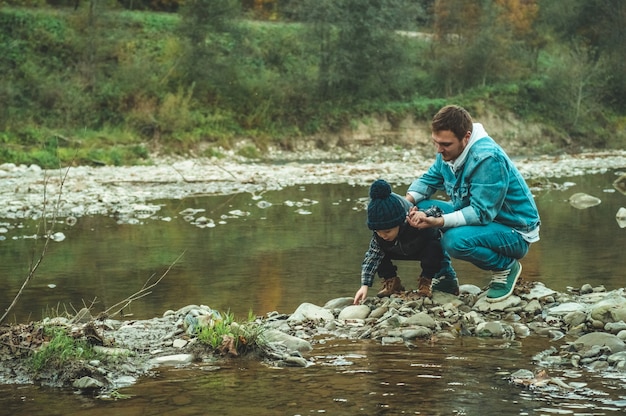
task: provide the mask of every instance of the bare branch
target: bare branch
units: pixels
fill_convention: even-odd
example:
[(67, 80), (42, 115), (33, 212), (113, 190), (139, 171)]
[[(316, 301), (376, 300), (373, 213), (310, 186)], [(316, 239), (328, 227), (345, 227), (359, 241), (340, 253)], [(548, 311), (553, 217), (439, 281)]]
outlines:
[(110, 317), (114, 316), (120, 313), (125, 308), (129, 306), (132, 302), (148, 295), (152, 293), (150, 290), (160, 283), (162, 279), (166, 276), (176, 263), (181, 259), (185, 252), (183, 252), (175, 259), (173, 263), (169, 265), (165, 272), (159, 277), (155, 281), (151, 282), (155, 275), (150, 276), (143, 286), (140, 290), (131, 295), (127, 298), (115, 304), (106, 310), (103, 312)]
[(63, 175), (61, 175), (61, 179), (59, 187), (59, 191), (56, 203), (54, 207), (51, 223), (53, 224), (48, 231), (46, 213), (47, 202), (46, 193), (48, 180), (46, 176), (44, 183), (44, 196), (42, 214), (42, 223), (39, 223), (38, 228), (43, 222), (43, 228), (45, 240), (41, 253), (34, 263), (31, 263), (29, 272), (23, 283), (13, 300), (5, 312), (0, 318), (0, 324), (4, 321), (13, 308), (14, 308), (27, 285), (31, 281), (44, 258), (52, 235), (52, 231), (56, 220), (62, 194), (63, 187), (69, 173), (70, 168), (68, 167)]

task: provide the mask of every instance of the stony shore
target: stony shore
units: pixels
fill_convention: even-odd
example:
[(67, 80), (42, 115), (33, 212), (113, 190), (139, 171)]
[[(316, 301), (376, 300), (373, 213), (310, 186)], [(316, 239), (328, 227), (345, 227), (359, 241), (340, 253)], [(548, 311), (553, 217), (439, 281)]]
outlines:
[[(538, 283), (520, 285), (513, 296), (503, 302), (491, 304), (483, 300), (481, 289), (470, 285), (463, 286), (459, 297), (436, 292), (431, 300), (415, 298), (412, 293), (390, 298), (370, 298), (362, 305), (352, 305), (352, 298), (332, 299), (325, 305), (303, 304), (291, 314), (272, 313), (256, 319), (255, 325), (263, 329), (264, 347), (256, 353), (269, 365), (307, 367), (313, 363), (306, 353), (315, 348), (315, 336), (321, 334), (334, 337), (378, 340), (383, 344), (412, 343), (435, 336), (442, 340), (465, 336), (480, 336), (512, 339), (533, 336), (549, 337), (565, 347), (544, 352), (536, 362), (606, 371), (626, 371), (626, 297), (623, 289), (608, 292), (602, 287), (585, 286), (566, 293), (558, 293)], [(276, 151), (265, 161), (248, 161), (232, 156), (222, 159), (159, 159), (149, 166), (121, 167), (82, 167), (45, 171), (36, 166), (18, 166), (6, 164), (0, 166), (0, 217), (7, 221), (1, 228), (25, 218), (37, 219), (55, 207), (57, 217), (68, 218), (86, 215), (149, 211), (156, 200), (215, 194), (256, 193), (300, 184), (343, 183), (367, 185), (374, 179), (382, 177), (393, 183), (408, 183), (428, 167), (430, 160), (417, 152), (381, 147), (374, 152), (308, 152), (305, 157)], [(143, 321), (120, 321), (106, 318), (94, 319), (86, 313), (70, 319), (60, 318), (46, 320), (46, 324), (68, 326), (77, 337), (85, 337), (110, 359), (81, 363), (62, 374), (43, 371), (33, 375), (24, 365), (26, 352), (43, 342), (39, 323), (0, 327), (0, 383), (38, 383), (57, 386), (72, 386), (78, 390), (97, 390), (103, 397), (164, 365), (187, 365), (192, 362), (214, 363), (221, 356), (200, 346), (189, 323), (214, 313), (207, 306), (189, 305), (177, 311), (167, 311), (160, 317)], [(534, 188), (558, 186), (550, 179), (626, 168), (626, 151), (606, 153), (598, 152), (574, 155), (541, 156), (516, 159), (517, 166)], [(552, 383), (568, 388), (561, 380), (542, 379), (530, 371), (511, 375), (511, 380), (525, 386)]]
[[(155, 159), (150, 165), (126, 167), (88, 167), (82, 166), (53, 170), (43, 170), (37, 166), (0, 164), (0, 218), (11, 219), (40, 218), (43, 213), (50, 215), (54, 212), (60, 217), (115, 214), (131, 216), (135, 212), (150, 212), (159, 208), (151, 202), (164, 199), (181, 199), (193, 196), (244, 193), (258, 194), (268, 190), (277, 190), (296, 185), (345, 183), (367, 186), (375, 179), (382, 178), (393, 184), (408, 184), (428, 168), (432, 156), (425, 157), (421, 152), (387, 147), (351, 152), (337, 150), (332, 152), (312, 151), (304, 153), (272, 152), (263, 160), (246, 160), (231, 154), (221, 159)], [(570, 155), (525, 157), (514, 160), (519, 169), (534, 187), (552, 187), (551, 179), (567, 176), (574, 176), (626, 168), (626, 151), (598, 152)]]
[[(330, 299), (325, 305), (301, 304), (291, 315), (273, 312), (244, 324), (260, 329), (260, 347), (250, 352), (269, 366), (308, 367), (315, 364), (314, 351), (318, 339), (372, 339), (384, 345), (399, 344), (411, 348), (433, 339), (443, 342), (461, 337), (486, 337), (511, 340), (536, 336), (549, 338), (555, 346), (536, 355), (530, 364), (509, 375), (511, 382), (524, 387), (541, 388), (549, 384), (564, 389), (575, 389), (575, 382), (545, 376), (531, 369), (539, 367), (572, 368), (582, 371), (621, 373), (626, 372), (626, 296), (623, 288), (612, 291), (588, 285), (561, 294), (536, 282), (520, 282), (512, 296), (498, 303), (487, 302), (481, 289), (472, 285), (462, 285), (460, 296), (435, 291), (432, 298), (419, 298), (412, 291), (382, 299), (370, 297), (362, 305), (352, 305), (352, 298)], [(214, 320), (217, 313), (204, 305), (189, 305), (176, 311), (166, 311), (163, 316), (147, 320), (121, 321), (102, 317), (94, 319), (85, 309), (71, 319), (58, 317), (40, 322), (0, 328), (0, 384), (34, 384), (71, 388), (103, 398), (111, 397), (120, 388), (134, 384), (142, 377), (148, 377), (162, 366), (195, 366), (219, 367), (220, 360), (238, 355), (227, 338), (217, 350), (209, 348), (198, 340), (196, 329)], [(43, 341), (41, 325), (66, 327), (77, 339), (85, 339), (106, 358), (80, 361), (64, 366), (63, 372), (53, 369), (33, 373), (26, 364), (27, 350), (40, 346)]]

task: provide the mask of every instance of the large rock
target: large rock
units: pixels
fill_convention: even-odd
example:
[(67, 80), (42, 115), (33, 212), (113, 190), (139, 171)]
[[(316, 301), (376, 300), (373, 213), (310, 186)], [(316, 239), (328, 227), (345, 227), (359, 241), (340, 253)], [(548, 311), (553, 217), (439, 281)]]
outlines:
[(507, 298), (501, 301), (497, 302), (492, 302), (488, 301), (486, 297), (482, 297), (478, 300), (473, 308), (481, 312), (500, 311), (504, 311), (510, 308), (518, 306), (521, 304), (521, 300), (518, 296), (512, 295)]
[(615, 353), (626, 350), (626, 343), (620, 339), (615, 335), (610, 334), (601, 332), (593, 332), (584, 335), (579, 338), (572, 344), (581, 346), (584, 348), (590, 348), (596, 346), (605, 346), (610, 349), (611, 353)]
[(325, 308), (309, 303), (302, 303), (296, 310), (288, 319), (288, 321), (295, 321), (300, 322), (308, 320), (319, 321), (324, 321), (333, 320), (334, 316), (332, 312)]
[(365, 319), (368, 317), (371, 311), (368, 305), (351, 305), (344, 308), (339, 314), (338, 319), (342, 320)]
[(308, 352), (312, 350), (312, 346), (309, 342), (305, 340), (285, 333), (274, 329), (270, 329), (263, 332), (262, 336), (264, 341), (271, 343), (278, 343), (283, 345), (290, 351)]
[(626, 299), (621, 296), (607, 296), (606, 298), (592, 305), (590, 315), (592, 319), (600, 321), (604, 323), (618, 321), (622, 320), (626, 321)]
[(563, 316), (573, 312), (585, 312), (585, 306), (575, 302), (566, 302), (547, 309), (547, 313), (550, 315), (559, 316)]
[(583, 193), (576, 193), (571, 195), (569, 199), (570, 204), (575, 208), (580, 209), (586, 209), (601, 204), (601, 200), (599, 198)]

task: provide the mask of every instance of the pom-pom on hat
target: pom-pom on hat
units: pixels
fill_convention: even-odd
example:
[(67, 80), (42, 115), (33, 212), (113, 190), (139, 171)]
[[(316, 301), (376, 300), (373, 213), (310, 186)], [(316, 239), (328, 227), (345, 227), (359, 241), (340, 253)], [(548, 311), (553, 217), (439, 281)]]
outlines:
[(372, 230), (385, 230), (393, 228), (401, 224), (405, 221), (407, 213), (406, 209), (399, 196), (392, 193), (392, 188), (385, 180), (379, 179), (372, 183), (369, 193), (370, 199), (367, 210), (368, 217), (367, 222), (368, 228)]

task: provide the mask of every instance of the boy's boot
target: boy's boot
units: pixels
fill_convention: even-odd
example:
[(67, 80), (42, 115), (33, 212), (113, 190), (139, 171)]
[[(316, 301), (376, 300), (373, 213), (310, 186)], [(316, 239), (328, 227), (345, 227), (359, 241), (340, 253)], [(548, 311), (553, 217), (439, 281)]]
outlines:
[(418, 282), (418, 286), (417, 295), (420, 297), (428, 297), (428, 298), (432, 297), (432, 291), (431, 287), (432, 283), (432, 279), (421, 276), (420, 277)]
[(377, 296), (381, 298), (383, 297), (387, 297), (393, 294), (397, 294), (405, 290), (401, 283), (401, 282), (398, 276), (390, 278), (384, 279), (382, 283), (382, 289), (378, 292)]

